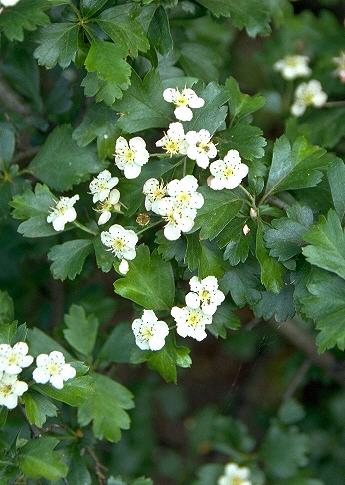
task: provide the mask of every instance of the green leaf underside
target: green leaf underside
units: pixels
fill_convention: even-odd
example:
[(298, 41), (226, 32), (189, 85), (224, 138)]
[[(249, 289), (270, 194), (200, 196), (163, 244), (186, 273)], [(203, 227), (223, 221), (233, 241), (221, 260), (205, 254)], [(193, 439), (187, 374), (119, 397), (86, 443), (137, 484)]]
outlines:
[(48, 259), (52, 261), (51, 270), (54, 278), (62, 280), (69, 279), (73, 280), (77, 275), (81, 273), (86, 257), (91, 253), (93, 248), (91, 240), (85, 239), (81, 239), (79, 240), (72, 240), (59, 245), (53, 246), (48, 253)]

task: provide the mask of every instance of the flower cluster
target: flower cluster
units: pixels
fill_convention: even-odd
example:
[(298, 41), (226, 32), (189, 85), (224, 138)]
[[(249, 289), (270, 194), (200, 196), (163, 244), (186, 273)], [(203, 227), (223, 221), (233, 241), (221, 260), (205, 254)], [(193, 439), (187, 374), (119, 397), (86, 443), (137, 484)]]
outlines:
[(250, 470), (246, 467), (241, 467), (234, 463), (228, 463), (224, 469), (223, 475), (220, 476), (218, 480), (217, 485), (252, 485), (250, 478)]
[[(28, 384), (24, 381), (19, 380), (18, 376), (22, 371), (33, 363), (33, 357), (27, 354), (29, 350), (26, 342), (18, 342), (13, 347), (7, 344), (0, 344), (0, 405), (4, 406), (9, 409), (13, 409), (17, 406), (19, 397), (23, 395), (28, 389)], [(50, 382), (52, 386), (58, 389), (62, 389), (65, 381), (75, 377), (76, 371), (70, 364), (66, 364), (63, 354), (57, 351), (53, 351), (49, 355), (43, 354), (39, 355), (36, 359), (36, 367), (32, 374), (33, 380), (38, 383), (46, 383)]]
[[(189, 282), (191, 291), (186, 295), (185, 300), (186, 305), (182, 308), (175, 306), (171, 309), (171, 314), (175, 321), (177, 334), (183, 337), (190, 337), (200, 341), (206, 338), (207, 335), (205, 330), (206, 326), (212, 323), (212, 318), (216, 311), (218, 306), (224, 301), (225, 297), (223, 293), (218, 289), (218, 279), (214, 276), (209, 276), (201, 280), (194, 276)], [(144, 310), (142, 317), (134, 320), (132, 324), (132, 328), (135, 338), (137, 346), (143, 350), (159, 350), (165, 345), (165, 339), (169, 333), (168, 325), (163, 321), (159, 321), (153, 310)]]
[[(309, 106), (313, 106), (318, 108), (323, 107), (327, 100), (327, 94), (323, 91), (321, 83), (316, 80), (309, 80), (311, 81), (299, 85), (296, 89), (294, 94), (295, 100), (291, 107), (291, 114), (297, 117), (302, 116)], [(298, 77), (304, 77), (309, 76), (312, 72), (308, 64), (310, 60), (308, 56), (298, 55), (289, 55), (275, 63), (274, 66), (275, 70), (279, 71), (285, 79), (290, 80), (296, 79)], [(341, 71), (341, 58), (334, 58), (334, 60)], [(335, 72), (340, 76), (340, 71)]]
[(175, 179), (169, 182), (165, 188), (157, 179), (149, 179), (145, 184), (143, 190), (146, 196), (145, 205), (158, 215), (162, 216), (166, 224), (164, 228), (164, 235), (169, 240), (176, 240), (184, 233), (190, 231), (193, 227), (195, 218), (198, 210), (204, 205), (204, 197), (197, 191), (198, 187), (198, 181), (193, 175), (187, 175), (180, 180)]

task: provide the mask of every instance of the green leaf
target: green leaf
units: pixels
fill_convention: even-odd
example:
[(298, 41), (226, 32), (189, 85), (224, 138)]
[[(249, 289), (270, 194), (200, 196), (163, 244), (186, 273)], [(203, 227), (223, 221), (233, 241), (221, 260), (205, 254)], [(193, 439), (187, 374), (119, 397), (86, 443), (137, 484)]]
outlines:
[(79, 146), (83, 147), (88, 145), (95, 139), (97, 139), (97, 149), (99, 157), (103, 160), (106, 158), (110, 158), (113, 156), (115, 140), (119, 133), (116, 124), (117, 117), (115, 112), (113, 110), (102, 104), (94, 104), (88, 107), (81, 123), (74, 131), (72, 136)]
[(149, 39), (151, 44), (160, 54), (164, 55), (171, 51), (173, 47), (173, 41), (170, 30), (170, 26), (168, 16), (166, 11), (163, 6), (159, 6), (155, 11), (151, 21), (149, 25), (148, 34)]
[(70, 189), (75, 185), (87, 180), (91, 174), (97, 173), (103, 169), (103, 165), (98, 161), (96, 153), (93, 147), (79, 147), (73, 139), (72, 136), (73, 129), (68, 125), (60, 125), (53, 130), (49, 135), (38, 153), (29, 166), (34, 175), (52, 188), (62, 192)]
[(64, 69), (68, 67), (75, 59), (78, 48), (79, 26), (77, 23), (67, 22), (62, 22), (60, 23), (53, 23), (41, 30), (38, 39), (39, 45), (34, 52), (34, 56), (37, 60), (39, 65), (43, 65), (49, 69), (53, 68), (57, 63)]
[(50, 337), (41, 330), (36, 327), (32, 329), (28, 329), (27, 343), (28, 343), (30, 350), (30, 354), (35, 357), (42, 353), (49, 353), (55, 350), (59, 351), (63, 353), (67, 361), (72, 361), (73, 359), (71, 355), (67, 352), (65, 348), (56, 341)]
[(81, 273), (86, 258), (92, 251), (92, 241), (88, 239), (80, 239), (66, 242), (62, 244), (53, 246), (48, 253), (48, 259), (52, 262), (51, 269), (54, 279), (58, 279), (62, 280), (69, 279), (73, 280), (77, 275)]
[(0, 170), (4, 170), (11, 161), (14, 153), (15, 145), (15, 134), (13, 129), (10, 124), (6, 123), (0, 123)]
[(341, 350), (345, 350), (345, 281), (333, 274), (318, 270), (313, 270), (312, 274), (308, 281), (307, 286), (309, 295), (301, 298), (302, 310), (305, 315), (316, 322), (316, 327), (320, 332), (317, 338), (317, 342), (320, 353), (337, 345)]
[(345, 196), (343, 188), (345, 184), (345, 165), (343, 161), (337, 158), (334, 163), (330, 166), (327, 172), (330, 187), (334, 206), (338, 215), (340, 220), (342, 221), (344, 217), (345, 211)]
[(97, 267), (102, 271), (108, 273), (114, 266), (115, 259), (114, 255), (110, 251), (106, 251), (104, 246), (101, 241), (100, 237), (96, 237), (93, 241), (93, 242), (95, 253)]
[(163, 87), (159, 75), (157, 71), (152, 70), (148, 72), (142, 80), (133, 70), (131, 78), (131, 86), (126, 92), (121, 100), (116, 102), (114, 107), (121, 115), (117, 123), (119, 128), (128, 133), (132, 133), (150, 128), (165, 128), (169, 125), (171, 109), (170, 105), (163, 100)]
[(299, 137), (291, 146), (286, 136), (282, 135), (274, 144), (272, 161), (266, 186), (265, 194), (265, 198), (272, 194), (286, 190), (292, 190), (313, 187), (317, 185), (321, 180), (323, 175), (321, 171), (327, 168), (333, 158), (324, 149), (317, 146), (310, 145), (303, 137)]
[(206, 129), (213, 135), (217, 130), (225, 127), (224, 124), (228, 111), (227, 106), (223, 106), (229, 101), (231, 94), (227, 87), (227, 83), (223, 87), (214, 82), (210, 82), (198, 95), (204, 99), (205, 103), (203, 107), (193, 111), (193, 119), (189, 122), (185, 122), (185, 131), (194, 130), (198, 131), (202, 129)]
[(301, 404), (292, 398), (291, 398), (286, 401), (282, 403), (281, 407), (279, 408), (278, 415), (280, 421), (284, 424), (293, 424), (297, 422), (302, 420), (305, 416), (305, 412)]
[(189, 356), (190, 349), (181, 346), (177, 346), (173, 338), (168, 338), (164, 347), (159, 351), (149, 352), (147, 356), (147, 360), (149, 368), (158, 372), (166, 382), (177, 383), (177, 366), (185, 368), (191, 366), (191, 359)]
[(207, 241), (203, 241), (200, 245), (198, 272), (200, 278), (204, 278), (209, 275), (217, 276), (217, 278), (221, 278), (224, 274), (225, 270), (224, 265), (222, 254), (218, 247), (215, 243), (211, 243)]
[(111, 362), (116, 363), (129, 363), (131, 360), (131, 351), (136, 348), (134, 336), (129, 324), (127, 323), (121, 323), (116, 325), (112, 332), (107, 338), (97, 357), (97, 361), (104, 367)]
[(207, 330), (216, 337), (226, 338), (227, 334), (227, 329), (232, 330), (236, 330), (240, 328), (240, 320), (238, 316), (234, 313), (235, 307), (228, 302), (224, 302), (223, 304), (219, 306), (215, 314), (214, 313), (212, 324), (207, 327)]
[(0, 17), (0, 29), (10, 41), (23, 41), (24, 37), (24, 30), (32, 31), (36, 30), (38, 26), (43, 26), (49, 23), (49, 16), (43, 11), (48, 9), (52, 4), (46, 0), (22, 0), (15, 5), (9, 8), (5, 8)]
[(213, 13), (217, 17), (221, 16), (230, 17), (236, 27), (240, 29), (245, 28), (249, 36), (254, 37), (258, 34), (266, 34), (270, 33), (269, 18), (269, 12), (265, 3), (260, 0), (248, 0), (240, 2), (236, 0), (196, 0), (202, 5)]
[(297, 204), (287, 208), (287, 216), (272, 220), (271, 225), (272, 227), (267, 228), (265, 234), (265, 241), (266, 245), (270, 250), (270, 256), (278, 258), (279, 261), (286, 261), (293, 257), (301, 252), (301, 248), (305, 243), (303, 239), (306, 233), (313, 222), (313, 211), (308, 207), (303, 207)]
[(25, 190), (22, 194), (15, 196), (9, 204), (13, 207), (12, 216), (16, 219), (28, 219), (19, 225), (18, 232), (26, 237), (42, 237), (56, 235), (56, 233), (51, 224), (48, 224), (47, 219), (48, 214), (54, 205), (54, 197), (47, 186), (40, 184), (36, 184), (35, 187), (34, 192), (30, 189)]
[(54, 451), (54, 449), (60, 441), (58, 439), (51, 437), (42, 437), (30, 441), (21, 449), (18, 458), (18, 464), (20, 469), (24, 475), (30, 478), (43, 478), (54, 481), (66, 476), (68, 471), (68, 467), (63, 460), (63, 451)]
[(85, 60), (85, 67), (89, 73), (95, 73), (97, 77), (102, 83), (94, 86), (94, 92), (90, 90), (90, 80), (95, 81), (95, 77), (88, 77), (84, 79), (83, 84), (86, 87), (85, 91), (87, 95), (97, 95), (96, 100), (99, 101), (104, 99), (103, 90), (109, 90), (111, 94), (109, 100), (114, 100), (122, 97), (124, 91), (129, 87), (130, 83), (131, 70), (130, 65), (125, 61), (126, 53), (125, 45), (116, 45), (110, 42), (104, 41), (93, 40), (87, 56)]
[(25, 412), (29, 423), (34, 425), (40, 428), (42, 428), (46, 421), (48, 417), (53, 417), (57, 416), (57, 408), (49, 399), (42, 395), (36, 393), (28, 392), (22, 396), (25, 407)]
[(267, 290), (277, 294), (284, 285), (283, 279), (284, 273), (284, 267), (276, 260), (273, 257), (269, 256), (268, 252), (264, 244), (263, 233), (264, 235), (264, 224), (259, 220), (258, 223), (256, 238), (256, 256), (259, 262), (261, 269), (261, 281)]
[(94, 386), (94, 379), (90, 376), (79, 376), (81, 377), (76, 377), (65, 382), (63, 389), (59, 390), (48, 384), (34, 384), (33, 389), (42, 394), (58, 401), (68, 404), (69, 406), (78, 407), (93, 398)]
[(299, 468), (307, 464), (308, 440), (307, 436), (299, 432), (294, 426), (287, 429), (277, 424), (273, 424), (264, 440), (260, 453), (265, 465), (265, 469), (270, 477), (274, 479), (280, 479), (293, 477), (297, 473)]
[(14, 318), (14, 304), (12, 299), (9, 294), (5, 291), (0, 291), (0, 325), (5, 324), (13, 322)]
[(284, 322), (295, 315), (294, 300), (293, 301), (294, 289), (294, 285), (289, 285), (285, 287), (277, 294), (269, 292), (262, 292), (262, 296), (260, 300), (254, 304), (253, 309), (256, 317), (261, 318), (267, 321), (274, 318), (276, 322)]
[(78, 352), (86, 356), (90, 356), (93, 350), (96, 340), (99, 323), (98, 319), (93, 315), (86, 315), (84, 308), (78, 305), (72, 305), (67, 315), (66, 313), (64, 320), (67, 327), (63, 332), (65, 338), (70, 345)]
[(256, 159), (261, 159), (264, 155), (264, 147), (268, 144), (262, 134), (262, 130), (255, 126), (250, 125), (245, 122), (240, 122), (220, 134), (220, 143), (223, 151), (227, 151), (231, 149), (234, 149), (238, 151), (243, 159), (252, 161)]
[(17, 324), (18, 323), (15, 322), (11, 323), (0, 323), (0, 339), (1, 343), (3, 343), (12, 344), (17, 330)]
[(71, 462), (69, 472), (67, 477), (67, 481), (68, 485), (92, 485), (92, 479), (85, 462), (84, 450), (80, 450), (80, 449), (76, 447), (73, 453), (71, 458)]
[(209, 239), (211, 240), (217, 237), (227, 226), (231, 226), (233, 220), (243, 206), (243, 198), (241, 193), (235, 190), (231, 191), (225, 190), (221, 191), (217, 191), (207, 188), (202, 188), (200, 191), (204, 197), (204, 205), (198, 212), (193, 229), (197, 229), (201, 228), (200, 235), (200, 239)]
[(224, 260), (229, 262), (233, 266), (235, 266), (241, 262), (245, 262), (248, 256), (249, 252), (249, 247), (251, 239), (251, 234), (245, 236), (243, 232), (243, 228), (245, 223), (244, 219), (237, 219), (233, 220), (232, 225), (217, 238), (217, 241), (220, 247), (224, 247), (226, 245), (223, 256)]
[(237, 306), (242, 307), (248, 304), (250, 306), (254, 305), (261, 297), (260, 288), (259, 273), (255, 264), (254, 266), (253, 262), (249, 263), (240, 264), (236, 267), (230, 270), (226, 271), (221, 283), (221, 289), (227, 292), (230, 292), (232, 298)]
[(241, 92), (237, 81), (231, 76), (226, 82), (226, 88), (229, 93), (229, 106), (230, 112), (232, 119), (232, 124), (235, 125), (242, 121), (250, 115), (262, 108), (265, 104), (265, 97), (258, 95), (251, 96), (247, 94)]
[(182, 67), (184, 72), (189, 76), (193, 76), (207, 82), (214, 80), (219, 78), (219, 67), (222, 63), (222, 58), (212, 47), (194, 42), (188, 42), (181, 44), (181, 55), (180, 53), (179, 63)]
[(332, 272), (345, 279), (345, 236), (338, 216), (334, 210), (329, 210), (327, 217), (321, 216), (319, 223), (311, 227), (309, 231), (304, 236), (304, 240), (309, 244), (301, 250), (309, 263)]
[(132, 5), (118, 5), (116, 6), (105, 10), (94, 20), (98, 25), (109, 37), (113, 41), (115, 45), (123, 47), (127, 50), (127, 54), (133, 57), (138, 57), (138, 51), (146, 52), (149, 48), (149, 43), (139, 23), (135, 18)]
[(81, 426), (86, 426), (92, 421), (93, 432), (96, 438), (101, 439), (106, 439), (112, 442), (118, 442), (121, 437), (121, 429), (129, 429), (130, 425), (130, 419), (126, 410), (133, 408), (132, 394), (123, 386), (106, 376), (99, 374), (93, 374), (95, 385), (95, 393), (87, 399), (84, 403), (78, 410), (78, 421)]
[(175, 283), (171, 264), (162, 260), (160, 256), (156, 254), (151, 255), (148, 247), (144, 245), (140, 245), (137, 249), (137, 254), (135, 259), (129, 262), (129, 271), (125, 277), (117, 280), (114, 284), (115, 292), (125, 298), (127, 298), (146, 308), (154, 310), (162, 310), (169, 309), (173, 306), (175, 291)]
[(30, 189), (25, 190), (22, 194), (15, 196), (11, 202), (11, 206), (13, 207), (12, 216), (16, 219), (27, 219), (31, 217), (44, 215), (46, 218), (52, 206), (54, 206), (54, 196), (47, 186), (42, 184), (37, 183), (34, 188), (34, 192)]

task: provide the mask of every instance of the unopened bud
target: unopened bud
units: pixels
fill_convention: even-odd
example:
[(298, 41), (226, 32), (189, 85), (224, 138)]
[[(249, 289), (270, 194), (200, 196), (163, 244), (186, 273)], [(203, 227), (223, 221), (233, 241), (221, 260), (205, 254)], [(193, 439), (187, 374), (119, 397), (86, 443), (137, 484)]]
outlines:
[(244, 235), (245, 236), (246, 236), (250, 233), (250, 229), (248, 225), (246, 224), (245, 224), (242, 229), (242, 231)]
[(250, 208), (250, 217), (254, 220), (258, 219), (257, 218), (257, 210), (253, 208)]

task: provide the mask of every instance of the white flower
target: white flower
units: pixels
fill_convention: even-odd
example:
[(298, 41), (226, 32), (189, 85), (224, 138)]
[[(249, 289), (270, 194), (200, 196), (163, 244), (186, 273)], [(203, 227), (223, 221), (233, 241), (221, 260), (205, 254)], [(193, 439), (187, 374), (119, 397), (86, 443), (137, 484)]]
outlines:
[(206, 338), (207, 335), (205, 330), (205, 326), (212, 323), (212, 317), (203, 313), (203, 311), (199, 308), (191, 308), (187, 306), (181, 308), (176, 306), (171, 309), (171, 314), (176, 322), (177, 327), (176, 328), (177, 333), (182, 337), (186, 337), (188, 336), (200, 341)]
[(115, 149), (115, 163), (119, 169), (124, 171), (124, 174), (127, 179), (134, 179), (140, 175), (142, 166), (148, 162), (150, 156), (147, 150), (145, 141), (140, 137), (135, 137), (129, 140), (129, 143), (124, 137), (119, 137), (116, 142)]
[(210, 171), (213, 176), (208, 183), (211, 188), (215, 190), (229, 189), (233, 189), (240, 185), (243, 178), (247, 176), (248, 172), (248, 166), (242, 163), (238, 150), (229, 150), (223, 160), (217, 160), (211, 163), (210, 167)]
[(120, 203), (119, 205), (120, 194), (119, 190), (113, 189), (105, 200), (99, 204), (96, 210), (98, 212), (100, 212), (100, 216), (98, 220), (98, 225), (102, 225), (109, 221), (112, 212), (120, 212)]
[(186, 139), (188, 144), (187, 155), (190, 159), (195, 160), (198, 166), (205, 169), (209, 166), (210, 159), (214, 159), (217, 155), (217, 150), (215, 145), (211, 140), (211, 136), (208, 130), (202, 129), (198, 132), (194, 131), (189, 131), (186, 135)]
[(191, 290), (186, 296), (185, 299), (186, 305), (191, 308), (195, 309), (200, 307), (204, 314), (212, 316), (216, 312), (217, 308), (225, 299), (225, 295), (218, 288), (218, 279), (214, 276), (209, 276), (201, 280), (194, 275), (189, 282)]
[(132, 328), (135, 338), (137, 346), (142, 350), (147, 350), (156, 351), (161, 349), (165, 344), (165, 339), (169, 332), (168, 325), (163, 321), (159, 321), (153, 310), (144, 310), (141, 319), (135, 319), (132, 324)]
[(190, 121), (193, 117), (193, 111), (189, 108), (199, 108), (203, 107), (205, 103), (203, 99), (196, 94), (193, 90), (189, 88), (185, 88), (180, 92), (178, 88), (168, 88), (164, 90), (163, 95), (164, 100), (170, 103), (173, 103), (176, 107), (174, 113), (177, 119), (183, 121)]
[(4, 372), (8, 374), (19, 374), (23, 368), (28, 367), (33, 361), (33, 357), (28, 355), (28, 347), (26, 343), (22, 342), (18, 342), (12, 347), (7, 344), (0, 344), (0, 372)]
[(119, 180), (117, 177), (111, 177), (111, 173), (107, 170), (104, 170), (95, 177), (91, 182), (89, 186), (90, 190), (93, 195), (93, 203), (99, 202), (103, 202), (109, 195), (112, 189), (118, 184)]
[(180, 238), (182, 232), (189, 232), (193, 227), (195, 218), (197, 213), (196, 209), (185, 207), (181, 207), (176, 201), (175, 197), (164, 197), (155, 207), (155, 212), (163, 217), (163, 219), (167, 222), (163, 232), (167, 240), (176, 240)]
[(310, 60), (308, 56), (298, 55), (289, 55), (284, 58), (277, 61), (274, 65), (274, 69), (282, 74), (282, 77), (287, 80), (292, 80), (298, 77), (304, 77), (310, 75), (311, 71), (308, 65)]
[(242, 229), (242, 231), (245, 237), (246, 236), (250, 233), (251, 228), (250, 230), (250, 227), (246, 224), (245, 224)]
[(114, 253), (116, 257), (120, 259), (133, 260), (136, 255), (136, 251), (135, 247), (138, 241), (138, 237), (133, 230), (127, 230), (120, 225), (115, 224), (110, 227), (108, 231), (103, 231), (101, 234), (101, 240), (104, 245), (108, 247), (110, 251)]
[(12, 374), (8, 374), (4, 372), (0, 372), (0, 406), (4, 406), (9, 409), (13, 409), (17, 406), (18, 402), (18, 397), (23, 395), (28, 389), (27, 382), (19, 381), (17, 375)]
[(129, 265), (127, 260), (123, 259), (122, 259), (119, 265), (119, 272), (124, 275), (129, 271)]
[(316, 80), (312, 80), (307, 83), (303, 83), (298, 86), (295, 92), (295, 100), (291, 108), (291, 112), (294, 116), (298, 117), (304, 114), (305, 111), (308, 106), (321, 107), (326, 103), (327, 99), (327, 95), (322, 89), (321, 83)]
[(203, 206), (204, 202), (202, 194), (197, 192), (198, 186), (198, 182), (196, 178), (192, 175), (187, 175), (180, 180), (175, 179), (168, 183), (167, 188), (167, 194), (175, 199), (177, 204), (181, 207), (184, 207), (194, 209), (199, 209)]
[(224, 473), (218, 480), (217, 485), (252, 485), (250, 478), (250, 470), (245, 467), (240, 467), (234, 463), (229, 463), (225, 466)]
[(57, 389), (62, 389), (64, 385), (64, 382), (75, 377), (76, 375), (76, 371), (70, 364), (66, 364), (64, 356), (60, 351), (53, 351), (49, 354), (41, 354), (36, 357), (36, 367), (33, 372), (33, 378), (35, 382), (42, 384), (51, 383), (51, 385)]
[(167, 131), (165, 135), (161, 139), (156, 142), (156, 147), (162, 147), (170, 156), (180, 154), (184, 155), (187, 153), (187, 149), (188, 145), (185, 136), (183, 125), (178, 122), (170, 123)]
[(342, 51), (338, 57), (334, 57), (333, 60), (337, 67), (335, 71), (335, 75), (338, 76), (341, 82), (345, 83), (345, 51)]
[(79, 200), (79, 195), (76, 195), (70, 198), (68, 197), (62, 197), (57, 201), (55, 206), (49, 214), (47, 218), (47, 222), (52, 224), (55, 231), (63, 231), (65, 226), (69, 222), (73, 222), (77, 218), (77, 214), (74, 208), (74, 204)]
[(1, 0), (0, 3), (1, 4), (6, 7), (12, 6), (16, 5), (19, 1), (20, 0)]
[(145, 200), (145, 207), (147, 211), (153, 210), (152, 208), (155, 202), (162, 199), (166, 194), (166, 188), (163, 183), (160, 183), (156, 178), (149, 178), (145, 183), (143, 187), (143, 193), (146, 195)]

